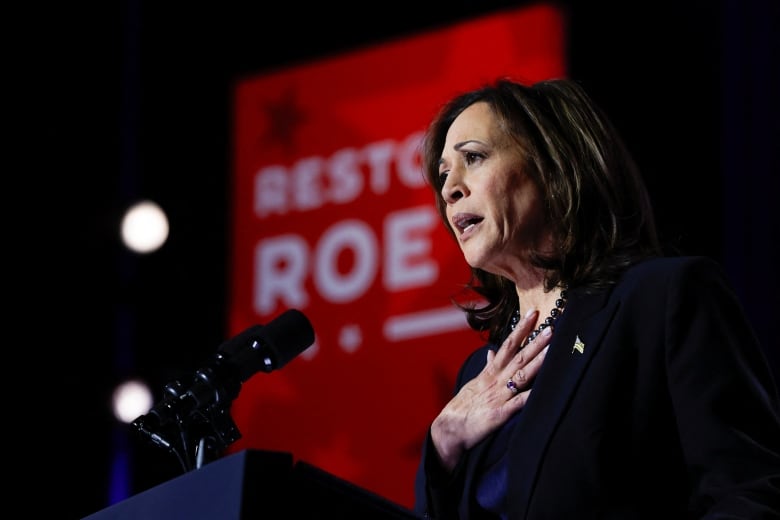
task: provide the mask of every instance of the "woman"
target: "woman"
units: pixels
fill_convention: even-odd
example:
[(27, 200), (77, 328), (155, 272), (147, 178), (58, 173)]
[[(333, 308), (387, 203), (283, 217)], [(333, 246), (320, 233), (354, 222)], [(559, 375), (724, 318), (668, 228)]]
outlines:
[(431, 125), (424, 141), (423, 166), (435, 193), (438, 210), (472, 270), (471, 288), (481, 299), (479, 306), (463, 307), (471, 327), (484, 333), (487, 342), (466, 360), (457, 376), (456, 393), (430, 425), (415, 486), (415, 511), (429, 518), (625, 519), (724, 518), (779, 518), (780, 505), (780, 398), (762, 350), (718, 264), (703, 257), (663, 257), (648, 195), (635, 164), (609, 121), (575, 81), (553, 79), (529, 86), (501, 79), (494, 84), (459, 96), (446, 105)]

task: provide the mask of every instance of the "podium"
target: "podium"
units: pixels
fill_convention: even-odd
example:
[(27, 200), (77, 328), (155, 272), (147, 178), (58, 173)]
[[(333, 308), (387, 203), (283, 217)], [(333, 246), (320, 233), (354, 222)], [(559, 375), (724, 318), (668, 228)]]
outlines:
[(256, 450), (245, 450), (221, 458), (88, 516), (84, 520), (249, 520), (358, 518), (376, 520), (413, 520), (422, 518), (402, 506), (303, 461), (294, 462), (291, 453)]

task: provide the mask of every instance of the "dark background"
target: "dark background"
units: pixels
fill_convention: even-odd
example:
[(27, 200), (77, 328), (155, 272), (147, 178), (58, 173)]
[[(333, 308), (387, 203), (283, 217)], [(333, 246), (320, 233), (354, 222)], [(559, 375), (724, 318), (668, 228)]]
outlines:
[[(9, 111), (19, 115), (8, 143), (6, 219), (11, 246), (7, 251), (10, 315), (5, 369), (12, 384), (6, 398), (7, 453), (18, 465), (19, 487), (42, 498), (27, 505), (32, 509), (58, 508), (58, 518), (79, 518), (106, 507), (113, 452), (124, 445), (133, 469), (129, 489), (137, 493), (179, 474), (169, 455), (138, 441), (111, 417), (109, 391), (127, 376), (143, 376), (158, 392), (173, 378), (191, 375), (225, 338), (229, 272), (229, 182), (231, 171), (231, 90), (236, 80), (464, 21), (532, 3), (502, 1), (395, 2), (358, 4), (218, 2), (199, 7), (193, 3), (126, 0), (86, 5), (37, 5), (7, 22), (20, 30), (10, 46), (11, 62)], [(780, 348), (770, 326), (778, 311), (777, 198), (780, 72), (778, 3), (773, 0), (639, 1), (560, 2), (569, 10), (569, 76), (580, 80), (612, 117), (633, 150), (650, 186), (664, 238), (683, 252), (713, 256), (725, 265), (775, 369), (780, 365)], [(172, 226), (168, 243), (153, 255), (139, 256), (123, 250), (117, 234), (123, 209), (140, 198), (152, 198), (166, 209)]]

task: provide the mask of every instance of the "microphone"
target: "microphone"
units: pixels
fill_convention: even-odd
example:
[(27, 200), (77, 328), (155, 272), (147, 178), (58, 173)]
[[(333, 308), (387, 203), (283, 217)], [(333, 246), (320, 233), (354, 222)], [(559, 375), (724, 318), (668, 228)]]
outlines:
[(314, 332), (311, 324), (304, 314), (292, 308), (264, 326), (256, 325), (247, 329), (231, 339), (223, 343), (218, 349), (217, 356), (225, 356), (236, 367), (238, 377), (242, 382), (246, 380), (258, 371), (270, 372), (281, 368), (314, 343)]
[[(166, 396), (146, 414), (139, 417), (132, 424), (137, 430), (146, 435), (156, 444), (169, 448), (169, 443), (157, 431), (172, 423), (181, 424), (195, 416), (208, 418), (213, 421), (223, 413), (238, 394), (242, 383), (259, 371), (270, 372), (281, 368), (313, 344), (315, 338), (311, 323), (303, 313), (295, 309), (289, 309), (266, 325), (252, 326), (220, 345), (211, 363), (195, 372), (192, 384), (187, 388), (176, 380), (165, 386)], [(232, 438), (237, 438), (238, 432), (232, 432), (227, 435)]]

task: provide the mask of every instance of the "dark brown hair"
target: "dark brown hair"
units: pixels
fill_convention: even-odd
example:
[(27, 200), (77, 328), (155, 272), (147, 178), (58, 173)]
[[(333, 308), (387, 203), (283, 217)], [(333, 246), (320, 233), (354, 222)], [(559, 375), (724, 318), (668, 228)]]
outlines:
[[(576, 81), (565, 79), (553, 79), (527, 85), (502, 78), (490, 84), (459, 95), (445, 104), (430, 125), (423, 141), (422, 158), (426, 178), (435, 193), (436, 206), (448, 230), (453, 233), (447, 221), (439, 177), (439, 163), (448, 130), (453, 122), (464, 109), (477, 102), (486, 102), (498, 119), (501, 128), (508, 133), (522, 150), (527, 161), (526, 170), (539, 187), (544, 202), (545, 224), (551, 228), (554, 244), (553, 253), (533, 252), (531, 262), (546, 271), (545, 285), (548, 290), (560, 284), (592, 291), (612, 286), (627, 268), (640, 259), (661, 253), (649, 196), (643, 180), (633, 159), (611, 122)], [(471, 328), (487, 332), (489, 340), (496, 342), (505, 334), (507, 324), (516, 307), (516, 292), (512, 281), (473, 267), (472, 277), (465, 287), (488, 300), (485, 306), (462, 305)]]

